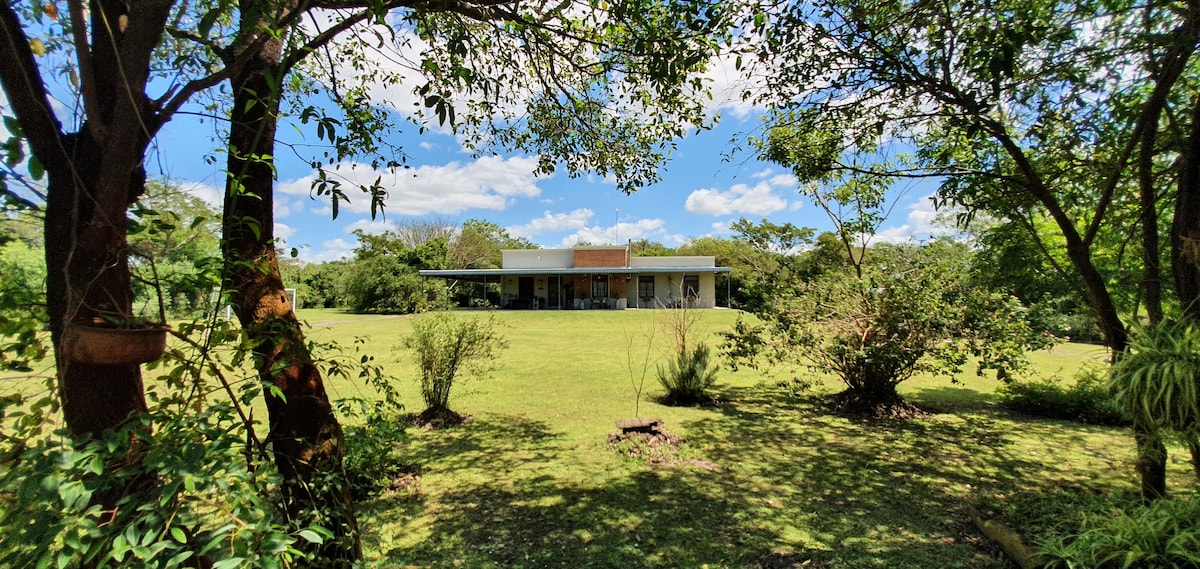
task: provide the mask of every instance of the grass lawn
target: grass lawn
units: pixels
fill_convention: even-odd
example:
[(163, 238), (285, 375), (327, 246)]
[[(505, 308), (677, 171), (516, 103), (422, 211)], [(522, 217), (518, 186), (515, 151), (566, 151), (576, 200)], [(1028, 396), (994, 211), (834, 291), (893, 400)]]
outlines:
[[(963, 512), (968, 504), (1004, 517), (1020, 530), (1040, 533), (1077, 522), (1067, 507), (1075, 497), (1103, 493), (1128, 495), (1136, 491), (1131, 438), (1127, 431), (1014, 416), (995, 405), (996, 380), (965, 372), (957, 385), (944, 378), (917, 377), (902, 386), (901, 393), (938, 413), (913, 421), (861, 421), (828, 414), (814, 395), (794, 397), (777, 384), (787, 373), (768, 378), (749, 370), (721, 372), (718, 407), (673, 409), (652, 401), (662, 391), (650, 370), (639, 416), (664, 418), (670, 431), (686, 438), (680, 465), (662, 466), (620, 456), (605, 446), (616, 420), (635, 416), (635, 398), (624, 351), (630, 336), (639, 362), (656, 311), (500, 312), (510, 346), (492, 378), (459, 384), (450, 401), (455, 410), (476, 417), (472, 424), (443, 431), (413, 430), (391, 450), (393, 460), (415, 466), (421, 478), (417, 487), (387, 491), (359, 506), (367, 557), (377, 567), (850, 567), (1005, 567), (1001, 554), (979, 536)], [(331, 311), (302, 311), (300, 316), (313, 324), (310, 338), (350, 345), (354, 337), (366, 338), (361, 348), (392, 375), (409, 412), (422, 411), (413, 364), (396, 346), (409, 329), (410, 317), (346, 315)], [(1096, 346), (1065, 345), (1034, 356), (1040, 373), (1068, 378), (1086, 360), (1104, 357)], [(701, 333), (715, 345), (715, 331), (730, 327), (738, 314), (727, 310), (701, 311)], [(1171, 488), (1196, 487), (1182, 453), (1172, 448)], [(329, 379), (332, 397), (371, 397), (370, 391), (346, 379)], [(823, 377), (817, 393), (832, 393), (839, 385)]]

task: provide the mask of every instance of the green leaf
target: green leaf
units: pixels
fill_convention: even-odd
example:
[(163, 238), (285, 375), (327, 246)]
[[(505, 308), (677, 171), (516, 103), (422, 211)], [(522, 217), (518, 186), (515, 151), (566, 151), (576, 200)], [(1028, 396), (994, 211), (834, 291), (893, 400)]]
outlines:
[(8, 116), (4, 116), (3, 119), (5, 126), (13, 138), (23, 138), (23, 132), (19, 122), (16, 118)]
[(310, 543), (317, 544), (321, 544), (325, 541), (319, 534), (309, 529), (305, 529), (298, 532), (300, 537), (304, 539)]

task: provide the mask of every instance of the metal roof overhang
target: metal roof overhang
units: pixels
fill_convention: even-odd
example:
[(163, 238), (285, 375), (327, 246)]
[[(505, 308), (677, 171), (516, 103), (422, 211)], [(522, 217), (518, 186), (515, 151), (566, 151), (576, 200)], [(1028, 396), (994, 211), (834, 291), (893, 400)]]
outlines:
[(604, 274), (624, 273), (629, 274), (668, 273), (678, 274), (721, 273), (729, 273), (733, 270), (729, 267), (573, 267), (565, 268), (492, 269), (436, 270), (420, 270), (419, 274), (424, 277), (430, 277), (476, 281), (481, 282), (490, 277), (551, 275)]

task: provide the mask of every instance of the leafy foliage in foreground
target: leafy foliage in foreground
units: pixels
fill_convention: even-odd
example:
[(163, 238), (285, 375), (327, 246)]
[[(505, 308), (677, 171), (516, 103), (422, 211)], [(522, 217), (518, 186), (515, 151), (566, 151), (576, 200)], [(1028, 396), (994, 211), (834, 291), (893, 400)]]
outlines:
[(1042, 552), (1050, 559), (1048, 567), (1103, 569), (1112, 568), (1188, 568), (1200, 567), (1200, 500), (1192, 498), (1172, 500), (1163, 499), (1144, 506), (1134, 505), (1085, 517), (1082, 530), (1078, 534), (1049, 540), (1041, 545)]
[[(262, 490), (278, 483), (274, 468), (255, 468), (246, 453), (246, 440), (232, 404), (222, 403), (199, 407), (186, 414), (161, 406), (118, 431), (107, 431), (97, 440), (74, 440), (64, 431), (43, 432), (43, 412), (52, 408), (49, 398), (33, 403), (34, 412), (16, 411), (9, 416), (18, 426), (3, 442), (3, 463), (0, 469), (0, 525), (10, 530), (0, 533), (0, 556), (13, 567), (78, 566), (94, 563), (101, 566), (187, 567), (203, 556), (216, 562), (214, 567), (287, 567), (297, 559), (297, 540), (322, 541), (325, 531), (317, 527), (290, 529), (278, 519), (272, 499)], [(104, 511), (92, 498), (104, 493), (129, 487), (131, 483), (148, 491), (118, 498), (115, 511)], [(255, 396), (256, 387), (243, 392), (244, 402)]]
[[(60, 412), (52, 377), (38, 393), (8, 393), (0, 401), (0, 527), (12, 529), (0, 533), (0, 567), (63, 567), (96, 566), (164, 568), (203, 566), (209, 561), (216, 569), (322, 566), (303, 552), (308, 544), (331, 543), (327, 511), (300, 518), (317, 522), (290, 522), (281, 510), (280, 477), (254, 428), (250, 406), (263, 397), (259, 380), (242, 377), (252, 341), (220, 319), (181, 323), (165, 359), (150, 365), (146, 384), (149, 409), (117, 430), (108, 430), (91, 439), (75, 439), (56, 425)], [(319, 344), (324, 370), (330, 377), (360, 382), (383, 396), (366, 411), (368, 425), (398, 416), (399, 403), (388, 379), (369, 355), (361, 354), (362, 339), (350, 350), (331, 343)], [(374, 449), (355, 446), (349, 465), (387, 459), (366, 454)], [(311, 488), (338, 482), (314, 477)]]
[(1186, 321), (1176, 322), (1167, 321), (1162, 324), (1139, 329), (1131, 338), (1130, 353), (1122, 355), (1110, 369), (1111, 384), (1116, 402), (1131, 415), (1149, 425), (1194, 434), (1200, 427), (1200, 328)]

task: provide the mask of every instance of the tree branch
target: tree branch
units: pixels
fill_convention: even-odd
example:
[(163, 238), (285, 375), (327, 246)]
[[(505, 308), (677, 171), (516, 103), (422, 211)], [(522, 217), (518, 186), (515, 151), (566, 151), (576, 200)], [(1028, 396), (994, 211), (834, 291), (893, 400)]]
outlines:
[(34, 154), (49, 170), (66, 164), (66, 154), (61, 125), (54, 113), (38, 66), (19, 18), (9, 2), (4, 2), (0, 8), (0, 80), (12, 108)]
[(81, 84), (81, 90), (84, 102), (84, 111), (86, 115), (88, 127), (93, 138), (98, 142), (104, 139), (105, 132), (105, 126), (99, 115), (100, 104), (98, 98), (94, 67), (92, 62), (91, 51), (87, 35), (86, 18), (81, 0), (68, 0), (72, 32)]
[(194, 32), (187, 30), (183, 30), (173, 27), (167, 27), (166, 32), (177, 39), (186, 40), (199, 44), (208, 48), (216, 54), (226, 66), (230, 65), (234, 59), (232, 52), (229, 48), (220, 45)]
[(1112, 167), (1112, 171), (1103, 189), (1093, 220), (1085, 232), (1084, 239), (1085, 244), (1090, 245), (1098, 234), (1104, 215), (1111, 202), (1122, 173), (1136, 148), (1145, 136), (1144, 131), (1148, 129), (1156, 129), (1157, 123), (1171, 91), (1184, 71), (1187, 62), (1197, 46), (1197, 33), (1200, 33), (1200, 8), (1195, 1), (1186, 3), (1188, 8), (1185, 21), (1171, 33), (1173, 48), (1166, 56), (1155, 82), (1154, 88), (1137, 119), (1130, 135)]

